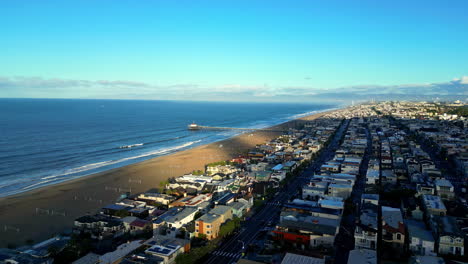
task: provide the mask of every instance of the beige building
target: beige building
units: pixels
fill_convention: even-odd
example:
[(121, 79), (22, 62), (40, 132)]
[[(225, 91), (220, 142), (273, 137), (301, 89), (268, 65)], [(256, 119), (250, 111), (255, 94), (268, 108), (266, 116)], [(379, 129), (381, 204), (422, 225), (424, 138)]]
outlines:
[(206, 214), (201, 217), (195, 221), (195, 235), (197, 236), (201, 235), (205, 235), (208, 240), (214, 239), (218, 237), (221, 225), (227, 221), (233, 218), (232, 208), (228, 206), (221, 206), (216, 207)]

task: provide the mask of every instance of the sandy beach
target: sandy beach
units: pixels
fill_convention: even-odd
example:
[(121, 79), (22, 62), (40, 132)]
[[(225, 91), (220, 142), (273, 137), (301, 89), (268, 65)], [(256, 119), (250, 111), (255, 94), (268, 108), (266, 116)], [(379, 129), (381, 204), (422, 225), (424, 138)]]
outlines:
[[(132, 194), (146, 191), (152, 188), (159, 187), (159, 183), (170, 177), (176, 177), (195, 170), (204, 169), (204, 165), (211, 162), (230, 159), (244, 153), (256, 145), (267, 141), (278, 136), (280, 132), (258, 131), (251, 133), (247, 133), (225, 140), (178, 152), (170, 155), (158, 157), (142, 162), (69, 181), (62, 183), (37, 189), (16, 195), (0, 198), (0, 248), (9, 245), (23, 245), (28, 239), (37, 242), (50, 237), (63, 231), (72, 228), (74, 219), (88, 213), (95, 213), (106, 204), (114, 202), (121, 194), (131, 190)], [(284, 123), (272, 128), (285, 128), (294, 126), (304, 120), (312, 120), (328, 112), (324, 112)]]

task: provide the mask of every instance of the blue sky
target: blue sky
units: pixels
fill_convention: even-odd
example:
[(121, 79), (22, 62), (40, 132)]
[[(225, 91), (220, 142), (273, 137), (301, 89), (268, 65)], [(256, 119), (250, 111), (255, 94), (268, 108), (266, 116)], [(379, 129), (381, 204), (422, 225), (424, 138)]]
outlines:
[(190, 94), (189, 98), (202, 93), (200, 99), (217, 99), (211, 94), (232, 92), (250, 94), (263, 98), (272, 93), (279, 95), (299, 89), (312, 93), (324, 90), (358, 86), (392, 86), (449, 82), (453, 79), (468, 75), (468, 14), (468, 1), (352, 1), (346, 0), (308, 1), (242, 1), (198, 0), (144, 1), (19, 1), (2, 1), (0, 56), (0, 97), (137, 98), (178, 99)]

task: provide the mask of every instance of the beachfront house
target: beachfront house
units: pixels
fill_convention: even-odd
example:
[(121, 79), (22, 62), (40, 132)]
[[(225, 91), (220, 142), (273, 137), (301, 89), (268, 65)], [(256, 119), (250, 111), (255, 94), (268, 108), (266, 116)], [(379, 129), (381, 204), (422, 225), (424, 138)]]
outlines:
[(122, 222), (115, 218), (109, 217), (105, 215), (99, 214), (94, 215), (88, 215), (80, 217), (76, 219), (75, 218), (73, 232), (78, 234), (82, 233), (86, 233), (91, 234), (92, 238), (100, 240), (107, 238), (111, 238), (123, 232), (124, 230), (124, 226)]

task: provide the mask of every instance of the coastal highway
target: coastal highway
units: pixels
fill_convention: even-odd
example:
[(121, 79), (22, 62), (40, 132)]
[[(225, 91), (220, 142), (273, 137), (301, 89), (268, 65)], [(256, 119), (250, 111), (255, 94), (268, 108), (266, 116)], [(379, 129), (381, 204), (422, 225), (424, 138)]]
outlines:
[(299, 188), (309, 181), (315, 170), (319, 169), (324, 162), (333, 158), (335, 150), (337, 149), (344, 132), (349, 124), (349, 120), (345, 120), (339, 128), (330, 143), (304, 172), (300, 175), (291, 180), (291, 182), (281, 189), (279, 193), (269, 200), (265, 202), (263, 206), (248, 220), (244, 222), (239, 231), (239, 232), (223, 241), (203, 262), (207, 264), (224, 263), (229, 264), (236, 263), (238, 259), (242, 257), (242, 254), (250, 243), (255, 240), (262, 230), (263, 230), (271, 223), (275, 224), (278, 222), (281, 209), (283, 203), (289, 201), (293, 196), (297, 194)]

